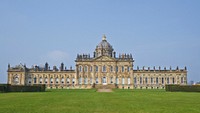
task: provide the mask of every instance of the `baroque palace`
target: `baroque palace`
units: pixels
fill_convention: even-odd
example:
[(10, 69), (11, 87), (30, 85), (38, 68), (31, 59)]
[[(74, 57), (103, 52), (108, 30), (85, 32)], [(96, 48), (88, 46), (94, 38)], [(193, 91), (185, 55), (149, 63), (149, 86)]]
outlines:
[(46, 88), (57, 88), (76, 89), (78, 88), (87, 89), (91, 88), (95, 86), (97, 87), (104, 86), (115, 87), (125, 89), (164, 89), (166, 84), (174, 84), (187, 85), (187, 71), (186, 67), (180, 70), (178, 66), (175, 70), (171, 68), (167, 70), (165, 66), (162, 70), (161, 67), (155, 68), (156, 67), (150, 68), (151, 67), (145, 68), (144, 66), (141, 70), (138, 66), (134, 71), (133, 67), (134, 60), (131, 54), (120, 54), (116, 57), (116, 53), (113, 48), (107, 40), (105, 35), (104, 35), (101, 42), (97, 45), (92, 57), (88, 54), (84, 54), (78, 55), (75, 61), (76, 63), (75, 69), (71, 68), (67, 70), (63, 63), (61, 63), (60, 67), (53, 66), (52, 70), (47, 62), (43, 67), (39, 66), (35, 66), (28, 68), (24, 65), (21, 64), (14, 67), (11, 67), (9, 63), (8, 68), (8, 84), (15, 85), (27, 85), (42, 84), (46, 84)]

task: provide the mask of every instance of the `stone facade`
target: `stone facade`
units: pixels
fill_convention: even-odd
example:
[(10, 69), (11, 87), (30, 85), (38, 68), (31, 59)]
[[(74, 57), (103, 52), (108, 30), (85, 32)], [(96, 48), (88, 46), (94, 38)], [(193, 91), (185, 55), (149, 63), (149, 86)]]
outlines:
[(187, 85), (187, 71), (186, 67), (183, 69), (179, 69), (178, 67), (175, 69), (161, 69), (160, 66), (157, 70), (154, 66), (153, 69), (143, 67), (141, 70), (138, 66), (136, 70), (133, 69), (134, 58), (133, 60), (132, 54), (120, 54), (116, 57), (116, 53), (111, 45), (107, 41), (105, 36), (103, 36), (102, 41), (97, 45), (92, 57), (88, 54), (84, 54), (78, 55), (75, 61), (76, 65), (75, 69), (68, 69), (64, 68), (64, 64), (62, 62), (59, 69), (54, 65), (52, 70), (47, 63), (43, 67), (37, 66), (33, 66), (32, 68), (28, 68), (24, 65), (21, 64), (17, 66), (13, 67), (8, 66), (8, 84), (17, 85), (27, 85), (42, 84), (46, 84), (47, 88), (58, 88), (75, 89), (79, 88), (86, 89), (91, 89), (94, 85), (107, 86), (114, 86), (119, 88), (130, 89), (163, 89), (166, 84), (178, 84)]

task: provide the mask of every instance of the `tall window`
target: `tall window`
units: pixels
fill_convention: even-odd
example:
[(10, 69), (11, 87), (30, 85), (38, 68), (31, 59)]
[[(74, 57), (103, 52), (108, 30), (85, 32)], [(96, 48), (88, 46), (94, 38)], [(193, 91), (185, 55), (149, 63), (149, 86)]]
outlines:
[(148, 84), (148, 78), (146, 76), (145, 81), (145, 83)]
[(79, 71), (82, 72), (82, 66), (79, 66)]
[(88, 79), (86, 78), (84, 78), (84, 84), (88, 84)]
[(98, 66), (95, 66), (96, 70), (95, 68), (95, 71), (98, 72)]
[(113, 66), (110, 66), (110, 71), (113, 72)]
[(48, 81), (47, 76), (45, 79), (45, 82), (47, 85)]
[(130, 71), (130, 67), (128, 65), (127, 70), (129, 73)]
[(82, 77), (79, 77), (79, 84), (82, 84)]
[(162, 76), (162, 84), (164, 84), (164, 78)]
[(158, 77), (156, 77), (156, 84), (158, 84)]
[(42, 77), (40, 77), (40, 84), (42, 84)]
[(64, 78), (62, 78), (61, 81), (62, 85), (64, 82)]
[(96, 84), (98, 84), (98, 77), (96, 77)]
[(88, 69), (87, 66), (84, 66), (84, 72), (87, 72)]
[(50, 81), (51, 84), (53, 84), (53, 78), (51, 78)]
[(181, 77), (181, 83), (184, 83), (184, 79), (185, 78)]
[(105, 72), (106, 72), (106, 66), (104, 64), (102, 71)]
[(130, 84), (130, 78), (128, 78), (128, 84)]
[(70, 79), (68, 77), (67, 79), (67, 84), (71, 83), (70, 82)]
[(122, 66), (122, 72), (124, 72), (124, 66)]
[(38, 83), (37, 82), (37, 78), (35, 76), (34, 78), (34, 84)]
[(113, 77), (110, 77), (110, 82), (112, 85), (113, 81)]
[(28, 78), (28, 83), (31, 84), (31, 77)]
[(174, 85), (175, 81), (174, 77), (173, 76), (172, 81)]
[(169, 76), (167, 79), (167, 84), (169, 84)]
[(151, 84), (155, 83), (152, 81), (154, 81), (152, 77), (151, 78)]
[(19, 84), (19, 77), (16, 75), (14, 78), (14, 82), (15, 84)]
[(56, 78), (56, 82), (58, 85), (59, 80), (60, 79)]
[(124, 80), (125, 81), (123, 76), (122, 80), (122, 84), (124, 84)]
[(90, 66), (90, 72), (92, 72), (92, 66)]
[(118, 66), (116, 66), (116, 72), (118, 72)]
[(134, 84), (137, 84), (137, 79), (138, 78), (134, 77)]
[(116, 77), (116, 84), (118, 84), (118, 77)]
[(72, 84), (76, 83), (75, 82), (75, 79), (73, 77), (72, 79)]
[(140, 84), (142, 84), (142, 77), (140, 77)]
[(93, 82), (92, 76), (90, 79), (90, 84), (94, 83)]

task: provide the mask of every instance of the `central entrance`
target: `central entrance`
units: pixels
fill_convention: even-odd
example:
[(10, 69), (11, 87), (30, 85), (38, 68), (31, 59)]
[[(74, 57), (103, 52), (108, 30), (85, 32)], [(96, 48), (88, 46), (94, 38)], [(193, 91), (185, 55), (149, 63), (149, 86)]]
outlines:
[(107, 85), (107, 81), (106, 77), (103, 77), (102, 81), (103, 85)]

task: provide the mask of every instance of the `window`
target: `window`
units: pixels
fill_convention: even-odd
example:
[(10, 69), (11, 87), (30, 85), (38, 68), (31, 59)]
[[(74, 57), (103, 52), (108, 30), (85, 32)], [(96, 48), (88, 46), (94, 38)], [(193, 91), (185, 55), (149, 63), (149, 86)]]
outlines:
[(113, 72), (113, 66), (110, 66), (110, 71)]
[(92, 72), (92, 66), (90, 66), (90, 72)]
[(112, 85), (113, 81), (113, 77), (110, 77), (110, 82)]
[(79, 66), (79, 71), (82, 72), (82, 66)]
[(79, 80), (79, 84), (82, 84), (82, 78), (80, 76)]
[(106, 66), (104, 64), (102, 71), (105, 72), (106, 72)]
[(84, 78), (84, 84), (88, 84), (88, 79), (86, 78)]
[(134, 84), (137, 84), (137, 79), (138, 78), (134, 77)]
[(47, 76), (45, 79), (45, 82), (47, 85), (48, 81)]
[(184, 83), (184, 79), (185, 78), (181, 77), (181, 83)]
[(50, 79), (51, 85), (53, 82), (53, 78)]
[(116, 84), (118, 84), (118, 77), (116, 77)]
[(75, 79), (73, 77), (72, 79), (72, 84), (76, 83), (75, 82)]
[(174, 77), (173, 76), (172, 81), (174, 85), (175, 81)]
[(158, 77), (156, 77), (156, 84), (158, 84)]
[(167, 84), (169, 84), (169, 76), (167, 79)]
[(130, 71), (130, 67), (128, 65), (127, 70), (129, 73)]
[(116, 72), (118, 72), (118, 66), (116, 66)]
[(37, 78), (35, 76), (34, 80), (34, 84), (38, 83), (37, 82)]
[(148, 78), (146, 76), (145, 81), (147, 85), (148, 83)]
[(95, 68), (95, 71), (98, 72), (98, 66), (95, 66), (96, 70)]
[(130, 78), (128, 78), (128, 84), (130, 84)]
[(64, 82), (64, 78), (62, 78), (61, 81), (62, 85)]
[(122, 79), (122, 83), (124, 86), (124, 76)]
[(153, 78), (151, 76), (151, 84), (155, 83), (154, 82)]
[(17, 76), (14, 77), (14, 82), (15, 84), (19, 84), (19, 77)]
[(162, 84), (164, 84), (164, 78), (162, 76)]
[(40, 85), (42, 82), (42, 77), (40, 77)]
[(67, 85), (68, 84), (70, 83), (70, 79), (68, 77), (66, 81), (67, 81)]
[(92, 84), (93, 83), (92, 76), (90, 79), (90, 84)]
[(56, 79), (56, 84), (60, 83), (59, 82), (59, 79), (57, 77)]
[(98, 84), (98, 77), (96, 77), (96, 84)]
[(122, 66), (122, 72), (124, 72), (124, 66)]
[(142, 77), (140, 77), (140, 84), (142, 84)]
[(87, 66), (84, 66), (84, 72), (87, 72), (88, 68), (87, 70)]
[(31, 84), (31, 77), (28, 78), (28, 83)]

